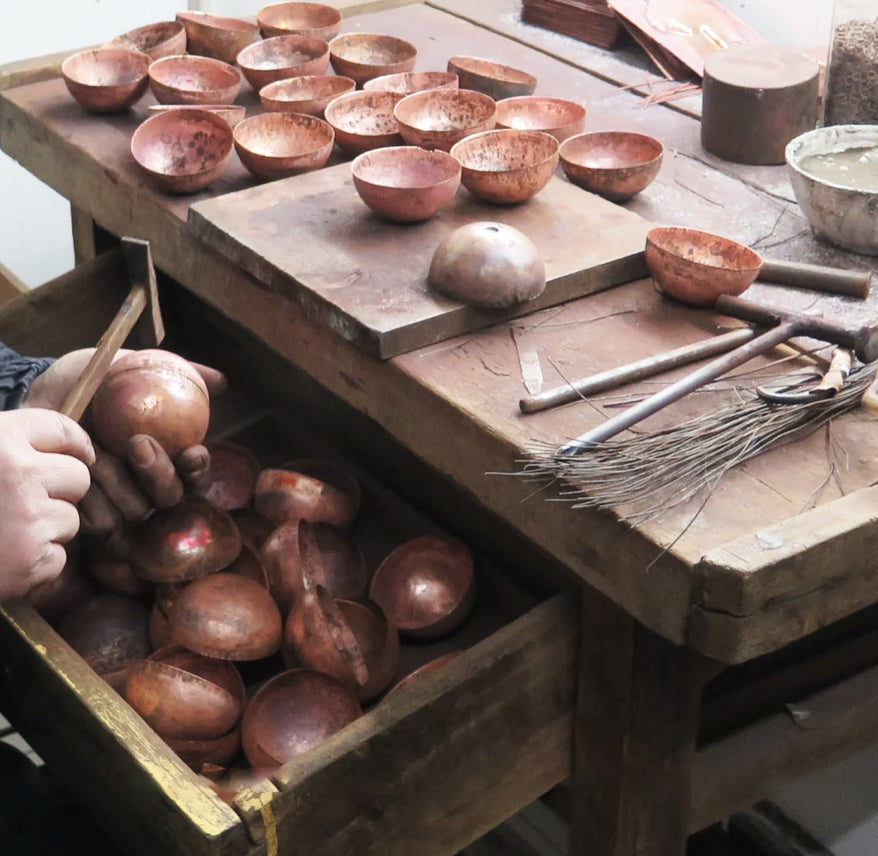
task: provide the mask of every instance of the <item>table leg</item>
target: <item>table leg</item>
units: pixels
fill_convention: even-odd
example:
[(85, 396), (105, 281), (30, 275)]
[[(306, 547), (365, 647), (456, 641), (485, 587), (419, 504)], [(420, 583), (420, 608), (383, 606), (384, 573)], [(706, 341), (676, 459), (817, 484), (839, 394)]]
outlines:
[(77, 265), (93, 260), (97, 254), (95, 238), (95, 224), (93, 218), (86, 211), (71, 204), (71, 221), (74, 255), (74, 263)]

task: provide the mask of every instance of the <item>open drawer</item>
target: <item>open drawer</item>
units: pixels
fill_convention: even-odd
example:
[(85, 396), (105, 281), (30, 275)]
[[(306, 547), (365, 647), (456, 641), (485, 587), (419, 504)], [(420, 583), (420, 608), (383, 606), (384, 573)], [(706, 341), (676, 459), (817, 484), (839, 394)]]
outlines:
[[(466, 649), (444, 667), (377, 705), (328, 741), (286, 766), (272, 779), (240, 792), (229, 805), (177, 758), (165, 744), (28, 605), (15, 601), (0, 610), (0, 708), (64, 782), (126, 851), (148, 854), (338, 854), (452, 854), (570, 775), (576, 647), (577, 597), (563, 592), (545, 599), (530, 595), (480, 557), (478, 544), (469, 543), (477, 557), (480, 588), (476, 612), (458, 634), (440, 644)], [(261, 344), (227, 319), (220, 319), (173, 283), (162, 282), (161, 293), (170, 350), (211, 362), (231, 375), (233, 390), (216, 401), (211, 432), (241, 439), (269, 466), (279, 456), (314, 452), (314, 440), (287, 416), (296, 409), (291, 401), (256, 399), (246, 377), (262, 374)], [(115, 250), (0, 309), (0, 339), (26, 353), (55, 354), (94, 344), (125, 296), (128, 284), (121, 256)], [(360, 474), (369, 515), (386, 522), (384, 533), (391, 541), (435, 531), (436, 526), (376, 482)], [(265, 365), (278, 358), (264, 350)], [(426, 648), (416, 655), (429, 660)]]

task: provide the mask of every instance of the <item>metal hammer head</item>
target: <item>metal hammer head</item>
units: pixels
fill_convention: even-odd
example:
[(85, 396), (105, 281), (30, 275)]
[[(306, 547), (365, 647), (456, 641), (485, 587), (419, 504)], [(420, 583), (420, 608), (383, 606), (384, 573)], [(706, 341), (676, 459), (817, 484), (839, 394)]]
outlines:
[(123, 255), (128, 271), (131, 286), (143, 285), (147, 300), (147, 306), (136, 322), (131, 333), (133, 346), (140, 348), (156, 347), (164, 340), (165, 332), (158, 297), (156, 275), (152, 260), (149, 241), (123, 236), (121, 243)]

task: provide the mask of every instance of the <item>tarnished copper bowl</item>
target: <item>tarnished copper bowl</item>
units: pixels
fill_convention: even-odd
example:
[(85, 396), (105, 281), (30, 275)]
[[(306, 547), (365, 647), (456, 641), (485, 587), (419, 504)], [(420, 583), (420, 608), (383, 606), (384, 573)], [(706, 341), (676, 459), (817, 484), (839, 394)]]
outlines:
[(428, 149), (438, 149), (449, 151), (456, 142), (472, 134), (493, 129), (495, 122), (496, 104), (490, 97), (479, 92), (463, 89), (425, 90), (404, 97), (394, 108), (394, 114), (399, 124), (400, 134), (406, 143)]
[(237, 61), (246, 79), (257, 91), (268, 84), (280, 80), (294, 77), (312, 75), (322, 75), (329, 66), (329, 49), (326, 42), (316, 37), (293, 34), (269, 38), (246, 47), (238, 54)]
[(350, 165), (355, 188), (363, 201), (373, 212), (386, 219), (403, 222), (416, 222), (428, 219), (453, 199), (460, 182), (461, 167), (457, 160), (442, 150), (428, 151), (416, 146), (382, 148), (360, 154)]
[(467, 547), (458, 541), (449, 537), (425, 536), (404, 543), (391, 552), (380, 564), (370, 583), (369, 596), (381, 607), (390, 623), (404, 635), (423, 638), (432, 638), (450, 633), (464, 621), (473, 606), (475, 597), (475, 579), (472, 555)]
[(483, 93), (497, 100), (515, 96), (520, 96), (532, 94), (537, 84), (537, 78), (524, 71), (486, 59), (466, 56), (454, 56), (448, 60), (447, 70), (458, 74), (461, 88), (472, 89)]
[(362, 87), (364, 91), (387, 91), (405, 95), (427, 90), (440, 89), (458, 89), (458, 75), (452, 72), (432, 71), (425, 72), (404, 72), (379, 76), (365, 82)]
[(176, 20), (182, 23), (186, 31), (188, 49), (189, 53), (217, 59), (231, 64), (235, 62), (237, 56), (243, 48), (260, 38), (259, 28), (256, 24), (240, 18), (228, 17), (201, 11), (183, 11), (176, 14)]
[(342, 95), (330, 102), (325, 109), (325, 118), (335, 132), (335, 140), (348, 155), (355, 155), (380, 147), (401, 145), (402, 141), (399, 130), (399, 126), (393, 112), (396, 104), (402, 96), (396, 93), (384, 92), (369, 92), (359, 91)]
[(461, 181), (470, 193), (486, 201), (497, 204), (516, 204), (526, 201), (538, 193), (551, 180), (559, 160), (559, 144), (555, 138), (544, 132), (502, 129), (488, 131), (465, 138), (452, 147), (451, 153), (462, 165)]
[(235, 147), (241, 162), (258, 179), (270, 180), (298, 174), (319, 168), (325, 165), (331, 154), (334, 143), (334, 131), (330, 125), (317, 117), (303, 114), (270, 112), (249, 117), (237, 125), (233, 132)]
[(646, 188), (658, 174), (663, 156), (663, 146), (657, 139), (643, 134), (621, 131), (601, 131), (581, 134), (569, 138), (562, 143), (559, 153), (562, 168), (570, 181), (592, 192), (614, 201), (626, 200)]
[(229, 104), (199, 104), (194, 108), (190, 105), (168, 104), (152, 104), (146, 108), (150, 114), (164, 113), (183, 109), (197, 109), (214, 113), (224, 119), (232, 128), (246, 116), (246, 109), (243, 105)]
[(273, 112), (285, 112), (302, 113), (322, 117), (327, 104), (338, 96), (354, 91), (356, 83), (350, 78), (333, 75), (306, 75), (272, 82), (261, 88), (259, 92), (260, 100), (265, 110)]
[(365, 595), (368, 582), (367, 566), (362, 552), (348, 531), (330, 524), (300, 520), (298, 526), (298, 546), (303, 586), (302, 591), (319, 586), (325, 588), (333, 597), (356, 598)]
[(329, 44), (331, 63), (337, 74), (353, 78), (360, 85), (373, 78), (384, 75), (410, 71), (414, 68), (417, 56), (417, 49), (413, 44), (400, 38), (380, 34), (356, 32), (337, 36)]
[(712, 306), (722, 294), (737, 295), (744, 291), (757, 277), (762, 265), (761, 257), (753, 250), (728, 238), (694, 229), (678, 227), (655, 227), (648, 232), (645, 251), (646, 263), (656, 285), (662, 292), (687, 303), (702, 306)]
[(255, 768), (271, 768), (279, 766), (314, 747), (359, 717), (361, 712), (358, 702), (350, 690), (328, 675), (310, 669), (294, 669), (279, 674), (264, 684), (252, 698), (242, 721), (242, 748), (250, 764)]
[(121, 112), (136, 103), (145, 93), (148, 85), (149, 57), (139, 51), (122, 48), (105, 47), (83, 51), (69, 57), (62, 62), (61, 70), (68, 90), (75, 100), (88, 110), (103, 113)]
[(576, 102), (565, 99), (531, 95), (508, 98), (497, 102), (496, 124), (498, 128), (513, 128), (521, 130), (534, 130), (543, 131), (550, 134), (560, 142), (583, 131), (586, 114), (585, 108)]
[(194, 193), (205, 188), (224, 174), (230, 160), (233, 147), (232, 127), (219, 113), (193, 108), (186, 108), (153, 114), (138, 127), (132, 136), (130, 146), (132, 156), (154, 186), (164, 192), (178, 194)]
[(163, 104), (231, 104), (239, 94), (241, 83), (241, 74), (235, 67), (221, 60), (204, 56), (179, 55), (166, 57), (155, 61), (149, 66), (150, 87), (157, 100)]
[(264, 38), (289, 34), (298, 34), (311, 36), (328, 41), (338, 34), (341, 28), (342, 16), (341, 12), (333, 6), (311, 2), (282, 2), (265, 6), (257, 12), (257, 22)]
[(247, 506), (252, 498), (257, 478), (261, 468), (254, 454), (247, 448), (231, 441), (217, 441), (206, 444), (210, 455), (210, 463), (206, 481), (200, 491), (214, 506), (227, 510)]
[(139, 51), (146, 54), (150, 59), (155, 60), (166, 56), (182, 54), (186, 52), (186, 34), (183, 25), (178, 21), (167, 21), (142, 26), (119, 35), (107, 43), (104, 47), (116, 47)]

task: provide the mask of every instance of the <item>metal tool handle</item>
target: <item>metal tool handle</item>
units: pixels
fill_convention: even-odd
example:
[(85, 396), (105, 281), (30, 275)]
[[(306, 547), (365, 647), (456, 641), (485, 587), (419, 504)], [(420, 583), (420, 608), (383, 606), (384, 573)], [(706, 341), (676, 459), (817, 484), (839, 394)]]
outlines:
[(798, 262), (769, 259), (764, 259), (758, 276), (758, 280), (865, 299), (869, 294), (872, 278), (872, 271), (846, 270)]

